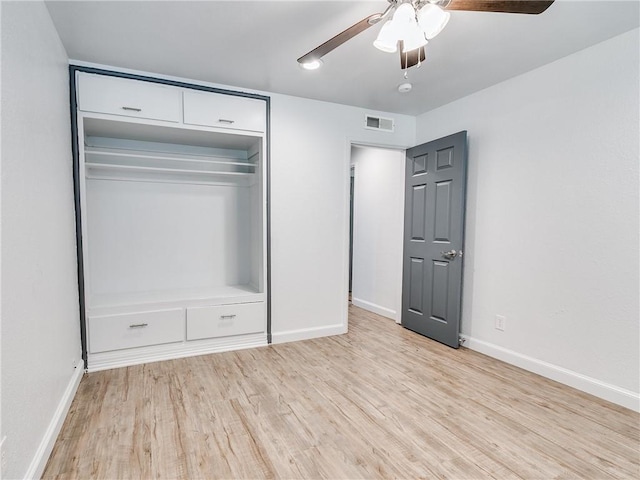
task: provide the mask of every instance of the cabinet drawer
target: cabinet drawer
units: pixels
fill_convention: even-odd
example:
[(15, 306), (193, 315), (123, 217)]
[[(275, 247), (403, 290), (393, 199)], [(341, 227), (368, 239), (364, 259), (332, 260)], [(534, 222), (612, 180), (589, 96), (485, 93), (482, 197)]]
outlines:
[(266, 327), (265, 316), (265, 305), (262, 301), (258, 303), (251, 303), (202, 307), (187, 308), (187, 340), (191, 340), (247, 334), (264, 332)]
[(187, 124), (263, 132), (265, 131), (266, 117), (266, 106), (264, 101), (255, 99), (222, 94), (184, 91), (184, 123)]
[(89, 317), (89, 352), (93, 353), (167, 343), (184, 341), (184, 309), (179, 309), (170, 310), (114, 315)]
[(83, 111), (113, 114), (139, 118), (180, 122), (182, 113), (181, 90), (174, 87), (166, 86), (140, 81), (99, 75), (85, 74), (78, 74), (78, 108)]

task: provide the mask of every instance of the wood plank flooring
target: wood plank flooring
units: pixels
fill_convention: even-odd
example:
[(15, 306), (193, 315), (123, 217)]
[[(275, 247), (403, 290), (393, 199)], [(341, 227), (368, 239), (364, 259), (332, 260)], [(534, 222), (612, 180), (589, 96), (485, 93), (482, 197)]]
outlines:
[(44, 478), (150, 479), (155, 478), (408, 478), (497, 479), (640, 478), (640, 415), (466, 349), (453, 350), (402, 328), (390, 320), (351, 306), (349, 334), (255, 349), (174, 360), (87, 374), (83, 379), (45, 471)]

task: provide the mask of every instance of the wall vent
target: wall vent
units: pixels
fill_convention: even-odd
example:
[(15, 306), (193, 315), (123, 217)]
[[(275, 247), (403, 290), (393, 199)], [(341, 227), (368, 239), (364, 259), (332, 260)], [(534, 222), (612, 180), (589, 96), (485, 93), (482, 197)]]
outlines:
[(390, 118), (386, 118), (370, 115), (365, 115), (365, 129), (378, 130), (392, 132), (394, 131), (394, 120)]

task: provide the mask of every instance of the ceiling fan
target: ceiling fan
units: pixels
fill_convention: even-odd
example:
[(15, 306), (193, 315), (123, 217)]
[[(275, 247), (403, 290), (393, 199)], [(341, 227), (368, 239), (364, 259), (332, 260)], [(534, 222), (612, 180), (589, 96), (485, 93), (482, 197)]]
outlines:
[(385, 52), (394, 53), (399, 50), (401, 59), (401, 69), (407, 69), (425, 60), (425, 51), (424, 46), (444, 28), (450, 17), (449, 10), (527, 14), (539, 14), (544, 12), (555, 0), (388, 0), (389, 4), (385, 11), (368, 16), (297, 59), (301, 67), (310, 70), (318, 68), (322, 63), (321, 58), (333, 50), (357, 35), (388, 17), (392, 17), (383, 26), (374, 44), (375, 47)]

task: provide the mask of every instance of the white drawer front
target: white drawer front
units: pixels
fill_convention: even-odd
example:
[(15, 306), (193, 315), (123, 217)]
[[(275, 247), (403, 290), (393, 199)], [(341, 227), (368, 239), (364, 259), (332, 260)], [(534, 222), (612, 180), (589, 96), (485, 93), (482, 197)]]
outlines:
[(187, 308), (187, 340), (191, 340), (247, 334), (264, 332), (266, 328), (265, 306), (264, 302)]
[(80, 110), (85, 111), (122, 115), (132, 117), (179, 122), (181, 121), (182, 105), (181, 90), (174, 87), (160, 85), (146, 82), (100, 75), (84, 74), (78, 74), (78, 104)]
[(127, 314), (89, 317), (89, 353), (94, 353), (167, 343), (184, 341), (184, 309), (174, 309), (172, 310), (147, 312)]
[(222, 94), (184, 91), (184, 123), (187, 124), (263, 132), (265, 131), (266, 117), (266, 106), (264, 101), (255, 99)]

